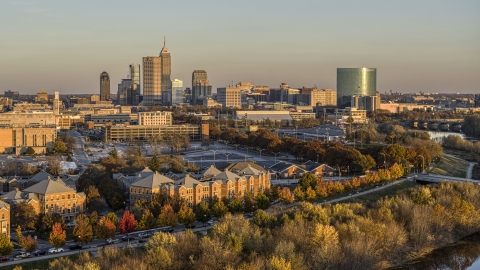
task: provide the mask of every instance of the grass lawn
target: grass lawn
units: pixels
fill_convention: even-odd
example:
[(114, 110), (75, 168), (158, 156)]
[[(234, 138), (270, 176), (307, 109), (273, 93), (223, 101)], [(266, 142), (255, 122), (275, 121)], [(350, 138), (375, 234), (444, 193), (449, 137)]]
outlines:
[(360, 196), (354, 198), (349, 200), (343, 201), (340, 203), (365, 202), (374, 202), (384, 197), (389, 196), (389, 197), (394, 196), (400, 191), (406, 189), (417, 186), (415, 185), (417, 184), (411, 181), (404, 181), (404, 182), (397, 184), (391, 186), (381, 190)]
[[(6, 266), (2, 267), (2, 269), (8, 270), (12, 270), (17, 266), (21, 266), (23, 270), (30, 269), (35, 269), (44, 270), (49, 269), (49, 263), (54, 260), (59, 258), (49, 258), (51, 259), (47, 259), (30, 262), (22, 263), (16, 265)], [(79, 255), (80, 254), (73, 254), (75, 255), (64, 256), (69, 258), (73, 261), (76, 261)]]
[(466, 172), (470, 164), (466, 161), (457, 159), (450, 157), (445, 156), (441, 158), (439, 162), (431, 171), (431, 173), (441, 175), (456, 177), (465, 178), (466, 176)]

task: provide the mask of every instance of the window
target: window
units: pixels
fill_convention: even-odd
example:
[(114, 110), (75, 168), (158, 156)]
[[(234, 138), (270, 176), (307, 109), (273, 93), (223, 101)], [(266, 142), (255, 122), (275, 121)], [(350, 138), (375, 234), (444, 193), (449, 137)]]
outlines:
[(63, 193), (62, 195), (62, 199), (65, 199), (65, 195)]
[(68, 198), (69, 200), (71, 195), (69, 194), (68, 194), (67, 198), (68, 196)]
[(3, 212), (2, 215), (2, 219), (5, 219), (5, 216)]

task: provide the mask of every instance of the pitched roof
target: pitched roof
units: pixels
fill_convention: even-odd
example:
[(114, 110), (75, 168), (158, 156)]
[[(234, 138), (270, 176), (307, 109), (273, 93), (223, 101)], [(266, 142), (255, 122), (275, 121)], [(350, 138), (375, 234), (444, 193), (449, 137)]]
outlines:
[(175, 180), (175, 185), (181, 185), (187, 188), (192, 188), (199, 184), (201, 185), (203, 184), (199, 181), (195, 179), (188, 175), (185, 176), (185, 177), (176, 181)]
[(295, 164), (290, 163), (286, 163), (282, 161), (279, 162), (269, 168), (270, 169), (274, 170), (275, 171), (281, 171), (286, 169), (294, 165)]
[(234, 173), (227, 170), (213, 177), (212, 180), (220, 180), (224, 183), (228, 181), (233, 181), (235, 182), (241, 179), (245, 179), (244, 178)]
[(8, 202), (0, 201), (0, 209), (3, 208), (11, 209), (10, 208), (10, 204), (6, 203)]
[(231, 171), (237, 171), (237, 172), (241, 171), (246, 168), (251, 167), (257, 170), (257, 171), (266, 172), (267, 170), (263, 167), (253, 162), (233, 162), (227, 167), (225, 168)]
[(257, 169), (250, 166), (247, 167), (237, 173), (240, 175), (259, 175), (263, 173), (264, 172)]
[(49, 178), (48, 179), (41, 181), (41, 182), (29, 187), (23, 191), (25, 192), (29, 192), (39, 194), (47, 194), (65, 192), (71, 192), (76, 190), (74, 189), (69, 187), (64, 184), (63, 181), (60, 182)]
[(208, 178), (210, 178), (221, 173), (221, 171), (212, 165), (211, 166), (199, 174), (201, 174), (201, 177)]
[(44, 171), (41, 171), (31, 177), (30, 180), (31, 180), (35, 182), (39, 182), (48, 178), (49, 177), (53, 178), (53, 176), (48, 173)]
[(169, 183), (173, 183), (173, 180), (155, 172), (155, 173), (139, 179), (131, 184), (133, 186), (149, 188), (156, 188), (163, 184)]

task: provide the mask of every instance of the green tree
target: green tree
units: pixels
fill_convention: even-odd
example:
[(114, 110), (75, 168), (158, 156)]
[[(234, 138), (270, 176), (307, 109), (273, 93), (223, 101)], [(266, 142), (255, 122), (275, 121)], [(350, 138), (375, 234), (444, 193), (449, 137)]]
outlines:
[(252, 194), (250, 192), (246, 192), (243, 198), (244, 211), (248, 213), (253, 212), (256, 210), (256, 203), (254, 199)]
[(35, 150), (31, 147), (28, 147), (26, 150), (26, 154), (29, 155), (34, 155), (35, 154)]
[(92, 241), (93, 237), (93, 228), (88, 217), (84, 214), (79, 214), (75, 219), (75, 225), (73, 230), (72, 237), (75, 242), (79, 242), (87, 244), (88, 243)]
[(265, 209), (269, 208), (271, 204), (270, 201), (269, 197), (264, 193), (263, 192), (259, 192), (257, 195), (256, 199), (257, 205), (259, 209)]
[(309, 173), (305, 173), (299, 180), (298, 184), (301, 186), (304, 191), (309, 187), (315, 188), (317, 184), (318, 180), (317, 176), (313, 174)]
[(231, 213), (239, 213), (243, 212), (244, 208), (244, 205), (241, 197), (237, 196), (235, 196), (230, 202), (228, 205), (228, 208)]
[(195, 215), (192, 209), (185, 204), (183, 204), (177, 214), (178, 218), (178, 221), (186, 226), (187, 226), (195, 222)]
[(228, 209), (224, 202), (221, 200), (215, 199), (212, 205), (211, 211), (212, 213), (215, 217), (223, 217), (228, 211)]
[(117, 226), (118, 226), (119, 221), (118, 218), (117, 214), (114, 212), (110, 212), (108, 213), (107, 213), (106, 217), (111, 220), (114, 225)]
[(169, 204), (165, 204), (162, 209), (158, 219), (159, 219), (159, 224), (162, 226), (169, 226), (173, 227), (177, 226), (177, 216), (174, 211), (171, 205)]
[(158, 159), (156, 155), (153, 155), (153, 156), (149, 163), (149, 168), (153, 171), (161, 171), (162, 167), (161, 166), (160, 160)]
[(23, 228), (25, 228), (30, 227), (30, 228), (34, 227), (33, 221), (35, 220), (36, 214), (34, 207), (30, 204), (28, 202), (22, 201), (23, 202), (16, 203), (12, 203), (11, 206), (11, 223), (15, 225), (17, 225)]
[(65, 227), (64, 218), (58, 213), (42, 213), (38, 215), (37, 216), (35, 220), (35, 230), (41, 234), (51, 232), (52, 229), (55, 223), (60, 223), (62, 228)]
[(195, 206), (195, 217), (197, 221), (205, 223), (206, 222), (210, 219), (211, 213), (208, 203), (207, 203), (203, 201), (201, 202)]
[(107, 218), (105, 216), (101, 218), (100, 219), (95, 228), (95, 233), (97, 237), (97, 238), (102, 239), (106, 241), (109, 238), (113, 238), (116, 234), (116, 228), (112, 221)]
[(63, 153), (67, 151), (67, 147), (64, 142), (59, 139), (58, 139), (53, 143), (52, 148), (55, 153)]
[(62, 246), (65, 245), (66, 239), (66, 232), (64, 229), (63, 231), (62, 224), (58, 222), (54, 224), (52, 228), (52, 232), (50, 233), (49, 242), (52, 246), (53, 247), (57, 248)]
[(267, 228), (271, 227), (277, 222), (277, 218), (273, 215), (270, 215), (263, 210), (260, 209), (256, 211), (253, 217), (253, 223), (258, 226), (262, 228)]
[(9, 254), (13, 251), (14, 247), (13, 243), (11, 243), (9, 237), (2, 233), (0, 233), (0, 255), (4, 256)]
[(97, 211), (93, 211), (90, 216), (89, 218), (90, 224), (92, 225), (93, 229), (97, 224), (99, 220), (99, 217)]

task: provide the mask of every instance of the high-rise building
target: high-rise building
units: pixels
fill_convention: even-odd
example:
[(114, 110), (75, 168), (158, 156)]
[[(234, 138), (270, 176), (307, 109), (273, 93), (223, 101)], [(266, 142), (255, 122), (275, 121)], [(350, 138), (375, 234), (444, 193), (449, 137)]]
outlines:
[(164, 39), (164, 46), (161, 51), (160, 53), (161, 63), (161, 85), (162, 99), (162, 103), (164, 106), (168, 106), (172, 104), (172, 92), (171, 69), (171, 55), (167, 47), (166, 48), (166, 43)]
[(322, 89), (320, 90), (316, 89), (312, 89), (310, 92), (310, 106), (317, 106), (317, 104), (321, 106), (336, 106), (337, 104), (337, 93), (335, 90), (329, 89)]
[(369, 68), (363, 67), (361, 68), (337, 68), (337, 103), (338, 107), (343, 108), (351, 106), (351, 100), (352, 96), (376, 96), (376, 68)]
[(161, 57), (143, 57), (143, 105), (150, 106), (155, 105), (159, 105), (161, 98)]
[(3, 95), (7, 98), (11, 99), (13, 103), (19, 102), (19, 92), (17, 91), (13, 91), (9, 90), (4, 92), (5, 94)]
[(172, 81), (172, 105), (177, 105), (181, 103), (183, 103), (183, 81), (178, 79), (176, 79)]
[(61, 103), (59, 95), (59, 92), (55, 92), (53, 104), (53, 110), (55, 115), (59, 115), (60, 111)]
[(129, 66), (129, 71), (130, 79), (131, 79), (133, 84), (138, 84), (136, 85), (140, 86), (140, 65), (138, 64), (132, 64), (130, 65)]
[(101, 101), (105, 101), (110, 100), (110, 81), (109, 74), (105, 71), (101, 73), (100, 78), (100, 99)]
[(195, 70), (192, 74), (192, 92), (191, 103), (192, 105), (196, 105), (201, 102), (203, 102), (200, 100), (206, 97), (210, 97), (212, 94), (212, 87), (209, 83), (207, 75), (207, 72), (204, 70)]

